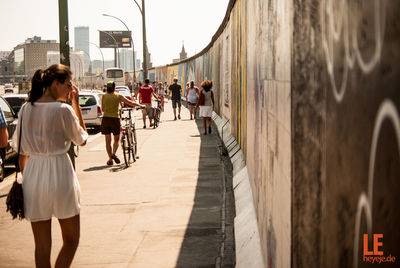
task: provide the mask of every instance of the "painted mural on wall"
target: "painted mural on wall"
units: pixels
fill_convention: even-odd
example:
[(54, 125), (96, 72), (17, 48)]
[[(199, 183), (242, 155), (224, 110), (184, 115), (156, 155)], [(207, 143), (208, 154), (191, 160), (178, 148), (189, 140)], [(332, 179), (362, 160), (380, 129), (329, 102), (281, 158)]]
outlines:
[(235, 132), (235, 136), (244, 152), (246, 151), (245, 145), (246, 129), (246, 85), (247, 81), (246, 72), (246, 45), (247, 41), (246, 36), (246, 3), (242, 0), (237, 0), (231, 14), (232, 26), (231, 32), (232, 38), (232, 71), (231, 80), (232, 78), (231, 86), (231, 127)]
[(186, 63), (181, 63), (180, 65), (179, 63), (179, 68), (178, 79), (179, 79), (178, 83), (180, 83), (182, 87), (183, 91), (183, 95), (186, 96), (186, 85), (187, 81), (186, 74)]
[(179, 71), (179, 65), (175, 64), (176, 65), (171, 65), (167, 66), (167, 81), (168, 85), (172, 84), (173, 83), (173, 79), (174, 77), (178, 77)]

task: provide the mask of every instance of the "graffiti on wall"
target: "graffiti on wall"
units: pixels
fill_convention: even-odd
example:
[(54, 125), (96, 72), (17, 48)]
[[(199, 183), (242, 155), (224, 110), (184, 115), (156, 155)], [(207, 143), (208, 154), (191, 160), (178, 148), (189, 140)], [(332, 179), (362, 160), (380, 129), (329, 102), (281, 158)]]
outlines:
[[(357, 4), (350, 1), (341, 1), (323, 0), (320, 9), (320, 21), (322, 32), (322, 43), (330, 86), (336, 105), (342, 105), (346, 100), (346, 95), (353, 88), (349, 84), (352, 76), (362, 74), (366, 79), (378, 69), (382, 62), (385, 34), (385, 30), (389, 27), (387, 23), (388, 1), (375, 1)], [(360, 244), (362, 240), (363, 221), (367, 226), (367, 231), (370, 236), (379, 229), (381, 233), (383, 228), (375, 228), (374, 221), (376, 203), (374, 205), (374, 190), (376, 178), (376, 163), (378, 146), (381, 142), (384, 123), (388, 122), (392, 126), (397, 144), (397, 152), (400, 156), (400, 114), (394, 102), (389, 98), (383, 98), (376, 113), (372, 134), (372, 139), (370, 143), (369, 158), (368, 169), (367, 177), (364, 179), (367, 183), (365, 187), (361, 187), (357, 203), (353, 205), (356, 210), (355, 215), (352, 264), (357, 268), (360, 262)], [(390, 200), (390, 192), (385, 197)], [(391, 236), (397, 236), (392, 231)], [(380, 200), (375, 202), (384, 202)]]

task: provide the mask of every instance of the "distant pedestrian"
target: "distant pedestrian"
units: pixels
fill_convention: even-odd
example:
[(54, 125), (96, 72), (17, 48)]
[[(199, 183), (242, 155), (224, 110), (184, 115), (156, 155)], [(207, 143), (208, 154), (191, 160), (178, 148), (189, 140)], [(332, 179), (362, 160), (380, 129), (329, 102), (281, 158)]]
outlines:
[[(119, 146), (120, 130), (121, 123), (120, 122), (119, 107), (121, 102), (130, 106), (134, 106), (145, 107), (137, 103), (128, 99), (124, 96), (115, 92), (116, 83), (110, 80), (107, 84), (107, 92), (102, 98), (102, 104), (103, 116), (101, 124), (101, 133), (105, 136), (106, 150), (108, 155), (108, 159), (106, 164), (110, 166), (113, 165), (114, 160), (118, 165), (120, 163), (120, 159), (116, 155), (117, 150)], [(114, 139), (113, 146), (111, 146), (111, 133)]]
[(167, 82), (164, 82), (164, 90), (166, 96), (168, 93), (168, 87)]
[(186, 101), (188, 104), (190, 112), (190, 120), (194, 119), (192, 118), (196, 119), (197, 109), (197, 102), (199, 93), (199, 89), (194, 85), (194, 81), (192, 80), (187, 91), (186, 97)]
[(164, 89), (162, 82), (159, 82), (157, 88), (156, 93), (158, 96), (161, 102), (161, 106), (163, 112), (164, 110), (164, 98), (165, 94)]
[(180, 112), (181, 114), (181, 101), (182, 87), (176, 82), (178, 82), (178, 78), (175, 77), (173, 80), (173, 85), (172, 83), (169, 87), (169, 96), (172, 95), (171, 97), (173, 110), (174, 118), (174, 120), (177, 120), (176, 111), (177, 105), (178, 107), (178, 119), (181, 119)]
[(214, 109), (214, 95), (212, 89), (211, 91), (212, 85), (212, 81), (208, 80), (206, 80), (201, 83), (202, 90), (201, 88), (199, 99), (197, 103), (197, 104), (200, 108), (200, 112), (199, 114), (203, 119), (204, 135), (207, 135), (207, 120), (208, 122), (208, 133), (211, 133), (211, 121), (212, 113)]
[[(152, 107), (152, 96), (159, 100), (158, 96), (154, 93), (154, 89), (153, 88), (149, 83), (150, 83), (149, 79), (145, 79), (144, 85), (140, 87), (139, 91), (141, 103), (146, 107), (142, 110), (143, 116), (143, 124), (144, 124), (143, 128), (146, 128), (146, 117), (151, 109)], [(152, 120), (149, 116), (149, 122), (151, 128), (153, 125)]]
[[(25, 218), (31, 222), (35, 245), (35, 261), (36, 267), (51, 267), (50, 260), (52, 240), (51, 230), (52, 226), (51, 220), (53, 215), (58, 219), (62, 231), (63, 245), (55, 263), (55, 267), (70, 267), (78, 246), (80, 234), (80, 186), (70, 159), (67, 153), (72, 142), (77, 145), (84, 146), (88, 137), (79, 104), (79, 89), (71, 82), (72, 73), (68, 67), (60, 64), (55, 64), (45, 69), (40, 69), (35, 72), (32, 79), (32, 87), (28, 99), (19, 112), (17, 129), (13, 138), (16, 145), (21, 132), (21, 143), (19, 159), (20, 168), (23, 175), (23, 190)], [(72, 101), (72, 106), (58, 101)]]

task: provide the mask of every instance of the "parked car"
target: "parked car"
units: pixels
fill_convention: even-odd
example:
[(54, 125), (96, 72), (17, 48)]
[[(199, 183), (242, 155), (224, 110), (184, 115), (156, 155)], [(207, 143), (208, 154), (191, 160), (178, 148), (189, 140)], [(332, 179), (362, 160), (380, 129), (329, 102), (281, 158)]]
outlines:
[(17, 115), (22, 105), (25, 103), (28, 96), (27, 94), (7, 94), (2, 97), (9, 103), (9, 104), (13, 110), (14, 114)]
[(87, 91), (89, 92), (82, 91), (80, 92), (79, 93), (79, 104), (82, 110), (83, 119), (84, 119), (86, 127), (91, 127), (100, 128), (102, 117), (101, 100), (104, 93), (100, 92), (95, 92)]
[(0, 96), (0, 106), (4, 114), (7, 124), (8, 135), (9, 135), (8, 141), (8, 145), (5, 149), (5, 153), (1, 153), (1, 157), (2, 163), (0, 166), (0, 181), (4, 180), (3, 179), (4, 173), (4, 165), (7, 163), (12, 163), (16, 165), (17, 161), (17, 153), (11, 146), (11, 141), (13, 136), (16, 129), (17, 122), (17, 118), (13, 111), (11, 107), (4, 98)]
[(4, 92), (7, 93), (14, 93), (14, 88), (12, 84), (5, 84), (4, 88)]
[(117, 93), (122, 95), (128, 99), (133, 101), (133, 98), (130, 92), (129, 87), (125, 86), (117, 86), (115, 90), (116, 92)]

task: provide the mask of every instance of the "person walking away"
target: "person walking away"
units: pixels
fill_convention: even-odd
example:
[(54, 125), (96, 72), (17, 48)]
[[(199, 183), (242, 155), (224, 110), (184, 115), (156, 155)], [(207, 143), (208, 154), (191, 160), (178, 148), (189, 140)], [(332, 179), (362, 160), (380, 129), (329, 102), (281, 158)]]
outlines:
[(202, 90), (200, 92), (200, 96), (198, 101), (196, 105), (200, 107), (200, 112), (199, 114), (203, 119), (204, 135), (207, 135), (207, 121), (208, 123), (208, 133), (211, 133), (211, 121), (212, 113), (214, 109), (214, 95), (211, 89), (212, 87), (212, 81), (208, 80), (206, 80), (201, 83)]
[(192, 118), (196, 119), (197, 109), (197, 102), (199, 93), (199, 89), (198, 88), (194, 86), (194, 82), (193, 79), (190, 83), (186, 96), (186, 102), (188, 103), (190, 112), (190, 120), (194, 119)]
[[(80, 186), (70, 159), (67, 153), (72, 142), (77, 145), (84, 146), (88, 137), (79, 104), (78, 88), (71, 82), (72, 73), (66, 65), (54, 64), (45, 69), (36, 70), (31, 81), (32, 87), (27, 102), (21, 108), (19, 114), (17, 128), (13, 137), (13, 145), (18, 146), (19, 134), (21, 138), (19, 164), (23, 178), (22, 186), (23, 190), (25, 218), (31, 223), (35, 246), (35, 261), (36, 267), (51, 267), (50, 261), (52, 239), (51, 234), (51, 222), (53, 214), (58, 219), (62, 234), (63, 244), (55, 263), (55, 267), (70, 267), (79, 243), (80, 231)], [(71, 100), (72, 106), (63, 102)]]
[[(122, 95), (115, 92), (115, 82), (109, 81), (107, 84), (107, 92), (102, 98), (102, 104), (103, 116), (101, 125), (100, 129), (102, 134), (105, 135), (106, 150), (108, 155), (108, 161), (105, 163), (110, 166), (113, 165), (113, 159), (117, 165), (120, 163), (120, 159), (116, 155), (117, 150), (119, 146), (120, 129), (121, 125), (120, 119), (119, 108), (120, 102), (130, 106), (138, 106), (143, 108), (145, 107), (135, 102), (128, 99)], [(113, 134), (114, 141), (111, 147), (111, 134)]]
[[(146, 117), (148, 113), (152, 107), (152, 96), (154, 96), (158, 101), (159, 99), (155, 93), (153, 87), (148, 83), (150, 83), (149, 79), (145, 79), (144, 85), (139, 89), (140, 98), (141, 104), (145, 105), (145, 109), (142, 110), (143, 116), (143, 124), (144, 124), (143, 128), (146, 128)], [(153, 126), (152, 121), (152, 120), (149, 116), (149, 122), (151, 128)]]
[(157, 90), (156, 94), (157, 93), (159, 100), (160, 98), (161, 104), (161, 108), (163, 112), (164, 110), (164, 98), (165, 94), (164, 89), (162, 82), (159, 82), (158, 85)]
[(180, 112), (181, 114), (181, 101), (182, 87), (176, 82), (178, 82), (178, 78), (175, 77), (173, 80), (173, 85), (172, 83), (169, 87), (169, 97), (171, 96), (173, 111), (174, 116), (174, 120), (177, 120), (176, 112), (176, 108), (178, 105), (178, 119), (181, 119)]
[[(7, 123), (3, 112), (0, 106), (0, 156), (2, 160), (1, 164), (4, 165), (5, 158), (6, 154), (6, 148), (8, 144), (8, 138)], [(0, 177), (0, 182), (4, 181), (3, 180), (3, 179), (4, 178)]]

